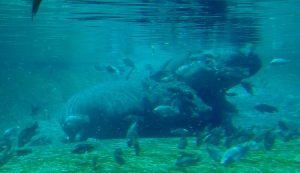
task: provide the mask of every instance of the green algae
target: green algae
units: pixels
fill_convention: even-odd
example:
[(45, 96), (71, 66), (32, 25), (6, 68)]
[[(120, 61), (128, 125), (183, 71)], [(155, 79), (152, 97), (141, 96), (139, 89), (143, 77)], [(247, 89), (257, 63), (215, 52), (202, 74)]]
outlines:
[[(126, 172), (143, 172), (147, 173), (156, 172), (160, 173), (169, 172), (187, 172), (194, 173), (198, 172), (217, 173), (222, 172), (226, 173), (251, 172), (255, 173), (266, 172), (274, 173), (282, 172), (286, 173), (293, 172), (300, 172), (299, 164), (300, 160), (300, 156), (297, 155), (300, 151), (297, 140), (284, 143), (278, 141), (275, 146), (271, 151), (265, 151), (263, 147), (257, 150), (252, 151), (246, 156), (239, 161), (225, 167), (214, 161), (209, 157), (204, 148), (195, 146), (195, 138), (189, 138), (189, 146), (184, 150), (177, 149), (177, 145), (179, 138), (143, 138), (140, 139), (141, 151), (140, 156), (135, 156), (134, 148), (127, 148), (125, 139), (103, 140), (90, 140), (86, 142), (97, 146), (94, 152), (82, 154), (71, 154), (71, 150), (75, 147), (76, 143), (72, 144), (66, 144), (57, 146), (37, 147), (33, 147), (34, 152), (25, 156), (15, 157), (11, 159), (8, 163), (0, 168), (0, 172), (13, 173), (54, 173), (101, 172), (114, 172), (119, 173)], [(183, 151), (189, 153), (198, 153), (202, 155), (202, 160), (197, 165), (188, 167), (179, 167), (175, 166), (176, 160)], [(113, 155), (113, 151), (118, 148), (123, 148), (123, 156), (126, 161), (125, 165), (118, 165), (115, 161)], [(92, 166), (92, 159), (96, 154), (98, 158), (96, 166)]]

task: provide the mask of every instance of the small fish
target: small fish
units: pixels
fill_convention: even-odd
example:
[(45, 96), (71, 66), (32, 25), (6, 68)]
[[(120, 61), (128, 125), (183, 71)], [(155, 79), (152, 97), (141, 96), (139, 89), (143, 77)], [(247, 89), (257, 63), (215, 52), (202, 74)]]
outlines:
[(213, 129), (208, 133), (205, 134), (208, 135), (204, 138), (204, 142), (218, 146), (220, 142), (224, 136), (224, 130), (221, 128), (215, 128)]
[(132, 68), (135, 68), (135, 64), (134, 63), (131, 59), (127, 58), (123, 58), (122, 60), (125, 65)]
[(44, 146), (52, 144), (52, 139), (51, 137), (47, 137), (43, 136), (41, 137), (40, 137), (36, 139), (31, 142), (30, 142), (29, 146)]
[(13, 151), (9, 151), (11, 152), (6, 152), (0, 156), (0, 167), (1, 167), (7, 163), (15, 154), (15, 152)]
[(164, 77), (161, 79), (161, 83), (162, 82), (166, 83), (174, 81), (175, 79), (173, 75), (169, 75), (171, 76)]
[(181, 139), (180, 137), (180, 140), (178, 144), (178, 149), (185, 149), (188, 144), (188, 141), (186, 137), (182, 137)]
[(93, 170), (97, 170), (97, 169), (98, 155), (94, 155), (92, 159), (92, 166)]
[(153, 113), (157, 114), (163, 117), (174, 116), (180, 113), (179, 112), (177, 109), (170, 106), (164, 105), (159, 105), (161, 106), (156, 106), (158, 107), (154, 108)]
[(170, 133), (182, 136), (186, 136), (189, 135), (189, 131), (187, 129), (181, 128), (177, 128), (179, 129), (174, 129), (170, 131)]
[(29, 125), (24, 129), (21, 131), (18, 137), (18, 147), (22, 147), (29, 142), (30, 142), (31, 138), (35, 135), (37, 134), (37, 130), (39, 127), (37, 120), (34, 124)]
[(124, 165), (125, 164), (125, 160), (122, 156), (123, 153), (121, 148), (116, 149), (113, 153), (114, 157), (116, 161), (119, 165)]
[(141, 151), (138, 139), (134, 144), (134, 147), (136, 156), (139, 156), (140, 151)]
[(32, 21), (34, 17), (38, 11), (40, 4), (42, 1), (43, 0), (32, 0)]
[[(155, 71), (153, 69), (150, 71), (150, 75), (149, 77), (153, 80), (158, 82), (162, 82), (162, 79), (166, 77), (170, 76), (170, 71), (165, 69), (167, 68), (167, 67), (174, 58), (171, 58), (169, 59), (164, 63), (163, 64), (160, 68), (159, 70)], [(149, 64), (148, 67), (147, 65), (148, 69), (150, 69), (152, 68), (149, 68)]]
[(21, 128), (18, 126), (14, 127), (13, 127), (6, 130), (3, 135), (3, 139), (8, 139), (12, 136), (17, 133), (17, 131)]
[(154, 73), (154, 69), (152, 65), (150, 64), (146, 64), (145, 67), (145, 69), (149, 71), (149, 74), (153, 74)]
[(255, 85), (247, 81), (242, 81), (241, 84), (241, 86), (245, 89), (248, 94), (253, 95), (254, 95), (253, 87), (255, 86)]
[(269, 66), (277, 66), (284, 65), (290, 62), (291, 60), (284, 59), (278, 58), (276, 58), (272, 60), (269, 64)]
[(170, 76), (170, 72), (166, 70), (161, 70), (151, 73), (149, 77), (153, 80), (157, 82), (163, 82), (163, 79)]
[(207, 143), (206, 150), (211, 158), (217, 162), (220, 162), (224, 153), (223, 150), (222, 150), (218, 147), (214, 145), (210, 144), (208, 144)]
[(116, 76), (116, 77), (120, 76), (120, 72), (119, 69), (110, 65), (106, 65), (105, 68), (106, 72), (108, 72), (108, 73)]
[(267, 104), (259, 104), (254, 107), (254, 108), (260, 112), (264, 114), (267, 112), (268, 113), (272, 113), (279, 112), (279, 109), (273, 106), (271, 106)]
[(127, 142), (125, 143), (129, 146), (127, 147), (132, 147), (137, 141), (139, 137), (138, 136), (137, 128), (138, 124), (139, 123), (135, 122), (131, 124), (127, 132), (126, 136)]
[(282, 131), (279, 133), (278, 134), (281, 138), (283, 142), (287, 142), (291, 140), (299, 138), (300, 134), (298, 131), (298, 129), (294, 129), (296, 130)]
[(178, 158), (177, 159), (175, 165), (175, 166), (182, 167), (194, 166), (198, 164), (197, 163), (201, 161), (201, 155), (197, 154), (188, 154), (184, 153)]
[(273, 131), (273, 129), (270, 129), (266, 134), (266, 136), (264, 142), (264, 146), (267, 151), (271, 150), (273, 147), (275, 143), (275, 140), (277, 136)]
[(203, 136), (201, 135), (202, 136), (199, 135), (196, 139), (196, 146), (198, 147), (202, 145), (203, 141)]
[(268, 131), (261, 131), (256, 134), (255, 135), (252, 140), (257, 143), (261, 142), (262, 141), (266, 138), (267, 132)]
[(16, 156), (24, 156), (29, 154), (33, 152), (33, 150), (31, 149), (17, 149), (15, 150)]
[(6, 152), (10, 150), (12, 146), (12, 142), (11, 139), (1, 139), (0, 142), (0, 152), (3, 152), (1, 151), (6, 150)]
[(181, 76), (182, 76), (186, 74), (190, 69), (190, 66), (184, 65), (180, 67), (174, 72), (178, 75)]
[(220, 163), (225, 166), (229, 164), (233, 163), (241, 159), (246, 153), (249, 149), (255, 145), (258, 145), (253, 141), (249, 141), (251, 142), (245, 142), (247, 143), (237, 145), (230, 148), (226, 150), (222, 156)]
[(127, 58), (123, 58), (122, 60), (125, 65), (132, 68), (129, 72), (126, 77), (126, 80), (128, 80), (132, 73), (133, 72), (135, 71), (135, 65), (133, 61), (131, 59)]
[(94, 151), (95, 147), (94, 145), (88, 144), (77, 144), (73, 150), (70, 152), (73, 154), (81, 154), (88, 153)]
[(37, 115), (41, 109), (41, 106), (37, 105), (32, 105), (31, 103), (31, 111), (30, 116), (32, 117)]
[(278, 126), (280, 130), (284, 131), (288, 131), (289, 129), (286, 123), (287, 122), (285, 122), (281, 120), (279, 121), (278, 122)]

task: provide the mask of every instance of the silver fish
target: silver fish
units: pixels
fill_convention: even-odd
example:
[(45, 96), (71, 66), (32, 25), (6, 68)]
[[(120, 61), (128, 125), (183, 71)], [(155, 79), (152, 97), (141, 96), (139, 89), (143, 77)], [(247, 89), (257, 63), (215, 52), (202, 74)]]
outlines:
[(210, 144), (208, 144), (207, 143), (206, 150), (211, 158), (217, 162), (220, 162), (224, 153), (223, 150), (222, 150), (218, 147), (214, 145)]
[(126, 136), (127, 142), (126, 142), (128, 146), (129, 147), (130, 147), (136, 144), (139, 137), (138, 138), (137, 127), (138, 126), (137, 122), (135, 122), (131, 124), (130, 127), (127, 132)]
[(157, 114), (164, 117), (173, 116), (177, 115), (178, 113), (179, 115), (179, 111), (175, 108), (171, 106), (163, 105), (159, 105), (161, 106), (157, 106), (153, 111), (153, 113)]
[(18, 126), (14, 127), (8, 129), (4, 132), (3, 139), (8, 139), (12, 136), (17, 133), (17, 131), (21, 128)]
[(250, 147), (251, 148), (252, 148), (257, 145), (257, 143), (253, 141), (251, 141), (238, 145), (234, 146), (225, 151), (223, 155), (222, 156), (220, 163), (223, 165), (227, 165), (235, 162), (239, 160), (246, 154)]
[(290, 62), (291, 60), (284, 59), (278, 58), (276, 58), (272, 60), (269, 64), (271, 66), (277, 66), (284, 65)]
[(198, 161), (199, 163), (201, 160), (201, 155), (197, 154), (189, 154), (183, 153), (177, 160), (175, 164), (175, 166), (183, 167), (192, 166), (196, 165)]

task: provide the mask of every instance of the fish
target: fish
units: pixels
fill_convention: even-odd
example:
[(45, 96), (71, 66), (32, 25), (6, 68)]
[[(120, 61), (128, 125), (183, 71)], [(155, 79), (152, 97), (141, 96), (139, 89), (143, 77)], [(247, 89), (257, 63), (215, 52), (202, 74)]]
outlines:
[(1, 167), (6, 164), (9, 160), (11, 160), (15, 154), (15, 152), (13, 151), (9, 151), (11, 152), (6, 152), (0, 156), (0, 167)]
[(0, 142), (0, 152), (3, 152), (1, 151), (6, 150), (6, 152), (10, 150), (12, 146), (12, 142), (11, 139), (7, 138), (9, 139), (1, 139)]
[(170, 71), (166, 70), (158, 70), (160, 71), (156, 71), (150, 74), (149, 78), (150, 76), (150, 80), (151, 79), (157, 82), (163, 82), (163, 80), (164, 80), (168, 77), (170, 77)]
[(126, 77), (126, 80), (128, 80), (132, 73), (133, 72), (135, 71), (135, 65), (133, 61), (131, 59), (127, 58), (123, 58), (122, 60), (125, 65), (132, 68), (129, 72)]
[(224, 145), (228, 148), (232, 147), (232, 146), (240, 144), (252, 140), (255, 135), (254, 131), (253, 133), (254, 125), (253, 127), (247, 128), (242, 129), (242, 128), (237, 129), (231, 136), (227, 136), (226, 141), (225, 139)]
[(123, 58), (122, 60), (125, 65), (132, 68), (135, 68), (135, 64), (134, 63), (131, 59), (127, 58)]
[(235, 162), (239, 160), (246, 154), (249, 149), (258, 144), (255, 143), (257, 142), (251, 141), (249, 142), (248, 142), (234, 146), (226, 150), (222, 156), (221, 161), (220, 159), (220, 164), (224, 165), (225, 166)]
[(40, 137), (36, 139), (29, 143), (29, 146), (44, 146), (52, 144), (52, 138), (50, 137), (43, 136), (41, 137)]
[(82, 154), (91, 152), (95, 150), (95, 146), (90, 144), (77, 144), (73, 150), (70, 152), (73, 154)]
[(241, 86), (245, 89), (248, 94), (253, 95), (254, 95), (253, 87), (255, 86), (255, 85), (247, 81), (242, 80), (244, 81), (241, 82)]
[(269, 64), (269, 66), (279, 66), (284, 65), (290, 62), (291, 60), (284, 59), (280, 58), (276, 58), (272, 60), (271, 60)]
[(27, 126), (26, 128), (21, 131), (18, 137), (18, 147), (22, 147), (26, 144), (29, 143), (32, 137), (37, 134), (37, 130), (39, 127), (37, 120), (36, 122), (32, 124)]
[(136, 122), (135, 122), (131, 124), (127, 132), (126, 137), (127, 141), (126, 143), (128, 147), (130, 147), (134, 146), (138, 139), (139, 138), (137, 130), (138, 123)]
[(139, 142), (137, 139), (135, 143), (134, 142), (134, 147), (136, 156), (139, 156), (140, 151), (141, 151), (140, 147)]
[(30, 116), (32, 117), (37, 115), (41, 109), (41, 106), (37, 105), (32, 105), (31, 103), (31, 111)]
[(220, 162), (224, 153), (224, 151), (218, 147), (214, 145), (210, 144), (207, 144), (206, 146), (206, 150), (211, 158), (215, 161), (218, 162)]
[[(149, 77), (153, 80), (157, 82), (162, 82), (162, 79), (166, 77), (169, 77), (170, 75), (170, 71), (165, 69), (167, 68), (167, 67), (170, 63), (171, 62), (172, 62), (174, 58), (171, 58), (169, 59), (165, 62), (164, 63), (160, 68), (159, 70), (155, 71), (152, 69), (152, 71), (150, 71), (150, 75)], [(149, 64), (147, 67), (149, 68)]]
[(170, 133), (182, 136), (186, 136), (189, 135), (189, 131), (187, 129), (181, 128), (177, 128), (179, 129), (174, 129), (170, 131)]
[(125, 160), (122, 155), (123, 153), (122, 149), (121, 148), (117, 148), (119, 149), (116, 149), (113, 153), (115, 160), (119, 165), (124, 165), (125, 164)]
[(182, 153), (180, 157), (176, 160), (175, 166), (182, 167), (194, 166), (198, 164), (197, 163), (201, 161), (201, 155), (199, 154), (192, 154)]
[(34, 17), (38, 11), (40, 4), (42, 1), (43, 0), (32, 0), (32, 21)]
[(279, 134), (283, 142), (287, 142), (291, 140), (296, 139), (300, 137), (300, 132), (299, 134), (298, 129), (294, 129), (296, 130), (283, 131), (280, 133)]
[(207, 143), (212, 144), (217, 146), (217, 144), (218, 146), (220, 142), (224, 136), (224, 130), (221, 128), (215, 128), (213, 129), (209, 132), (206, 133), (205, 135), (206, 135), (204, 139), (204, 142)]
[(31, 149), (17, 149), (15, 150), (16, 156), (24, 156), (29, 154), (33, 152), (33, 150)]
[(117, 77), (120, 76), (120, 72), (119, 69), (110, 65), (106, 65), (105, 67), (105, 71), (109, 73), (110, 74), (111, 74)]
[(267, 131), (266, 136), (264, 140), (264, 146), (267, 151), (271, 150), (273, 147), (275, 143), (275, 140), (277, 136), (273, 131), (273, 129), (271, 129)]
[(257, 143), (261, 142), (262, 141), (266, 138), (267, 132), (268, 131), (261, 131), (256, 134), (255, 135), (252, 140), (256, 142)]
[(191, 67), (187, 65), (182, 65), (184, 66), (180, 66), (175, 72), (175, 74), (180, 75), (178, 76), (183, 76), (184, 75), (189, 71)]
[(183, 138), (180, 138), (178, 145), (178, 149), (185, 149), (188, 144), (188, 141), (186, 137), (181, 137)]
[(254, 108), (260, 112), (264, 114), (267, 112), (268, 113), (272, 113), (279, 112), (279, 109), (273, 106), (271, 106), (267, 104), (259, 104), (254, 107)]
[(92, 159), (92, 166), (93, 170), (97, 170), (97, 169), (98, 155), (94, 155)]
[(167, 83), (170, 82), (175, 81), (175, 79), (173, 75), (169, 75), (171, 76), (163, 77), (161, 80), (161, 82)]
[(148, 72), (149, 70), (149, 74), (153, 74), (154, 73), (154, 69), (152, 65), (151, 64), (147, 64), (146, 63), (145, 68)]
[(21, 128), (18, 126), (14, 127), (13, 127), (6, 130), (5, 131), (3, 135), (3, 139), (8, 139), (12, 136), (17, 133), (17, 131)]
[(285, 122), (281, 120), (279, 121), (278, 122), (278, 128), (283, 131), (288, 131), (289, 129), (286, 123), (287, 122)]
[(178, 109), (175, 108), (171, 106), (163, 105), (159, 105), (161, 106), (156, 106), (158, 107), (154, 108), (153, 113), (157, 114), (163, 117), (174, 116), (178, 114), (179, 114), (179, 113)]

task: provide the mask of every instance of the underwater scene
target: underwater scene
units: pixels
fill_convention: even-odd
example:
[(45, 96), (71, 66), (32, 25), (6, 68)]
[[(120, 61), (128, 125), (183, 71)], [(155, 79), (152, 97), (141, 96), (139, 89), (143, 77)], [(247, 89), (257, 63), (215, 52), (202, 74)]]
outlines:
[(300, 48), (300, 0), (264, 0), (109, 0), (0, 0), (0, 173), (91, 173), (96, 172), (131, 173), (221, 173), (295, 173), (300, 172)]

